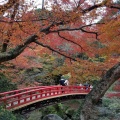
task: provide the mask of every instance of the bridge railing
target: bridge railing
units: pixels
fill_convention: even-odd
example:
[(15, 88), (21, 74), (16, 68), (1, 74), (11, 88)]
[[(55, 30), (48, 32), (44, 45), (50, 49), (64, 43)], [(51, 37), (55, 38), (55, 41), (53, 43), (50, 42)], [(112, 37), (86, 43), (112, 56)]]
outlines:
[(35, 87), (30, 87), (22, 89), (14, 90), (6, 92), (4, 92), (0, 93), (0, 98), (3, 97), (12, 95), (16, 94), (27, 91), (34, 89), (43, 88), (48, 87), (46, 86), (39, 86)]
[[(88, 94), (90, 92), (90, 88), (85, 89), (87, 88), (84, 86), (44, 86), (44, 87), (39, 86), (34, 88), (30, 88), (24, 89), (22, 92), (22, 89), (17, 91), (15, 90), (16, 91), (11, 91), (7, 93), (8, 92), (0, 93), (1, 98), (0, 96), (0, 104), (4, 104), (7, 109), (16, 109), (20, 107), (24, 106), (40, 101), (52, 98), (57, 97), (63, 96), (71, 94)], [(13, 94), (10, 93), (15, 93)], [(8, 94), (9, 93), (11, 94)]]

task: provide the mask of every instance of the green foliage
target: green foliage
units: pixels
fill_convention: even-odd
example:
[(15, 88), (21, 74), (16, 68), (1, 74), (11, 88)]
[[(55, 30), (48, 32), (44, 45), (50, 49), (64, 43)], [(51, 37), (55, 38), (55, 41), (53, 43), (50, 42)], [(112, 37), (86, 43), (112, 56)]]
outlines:
[(14, 84), (9, 80), (8, 79), (4, 74), (0, 73), (0, 92), (3, 92), (11, 90), (17, 89), (17, 88), (16, 84)]
[(63, 51), (67, 53), (72, 54), (70, 53), (74, 50), (73, 49), (71, 45), (71, 43), (65, 42), (67, 43), (64, 42), (63, 44), (58, 46), (58, 49), (60, 49), (60, 51)]
[(119, 113), (120, 111), (120, 100), (116, 98), (112, 99), (111, 98), (111, 102), (108, 107), (108, 108), (114, 112), (115, 113)]
[(115, 83), (113, 83), (109, 88), (106, 93), (108, 93), (113, 92), (113, 88), (115, 85)]
[(86, 76), (85, 78), (88, 83), (93, 85), (93, 86), (97, 85), (98, 81), (99, 82), (100, 79), (101, 78), (95, 75), (90, 75), (92, 76)]
[(40, 62), (42, 65), (42, 70), (41, 74), (39, 74), (36, 78), (37, 81), (39, 82), (40, 79), (40, 83), (42, 79), (42, 83), (45, 85), (57, 84), (60, 82), (58, 82), (61, 76), (60, 75), (60, 71), (57, 69), (58, 67), (63, 65), (64, 61), (64, 57), (57, 57), (54, 55), (52, 55), (44, 54), (41, 59)]
[[(48, 115), (49, 114), (55, 114), (59, 116), (63, 119), (66, 120), (70, 120), (70, 118), (66, 115), (70, 115), (71, 116), (71, 120), (79, 120), (80, 111), (83, 104), (83, 100), (71, 100), (67, 102), (66, 102), (63, 104), (61, 103), (45, 107), (38, 110), (36, 110), (32, 112), (26, 116), (24, 116), (24, 120), (42, 120), (44, 116)], [(20, 117), (21, 119), (21, 116)]]
[(110, 120), (110, 119), (106, 117), (102, 117), (98, 120)]
[(120, 100), (117, 98), (110, 98), (112, 99), (108, 98), (104, 98), (103, 101), (103, 106), (107, 107), (112, 110), (115, 111), (113, 110), (118, 111), (119, 110), (120, 111), (119, 107), (120, 109)]
[(102, 104), (104, 107), (108, 107), (111, 102), (111, 100), (107, 98), (103, 98), (105, 99), (102, 99)]
[(89, 61), (92, 62), (104, 62), (106, 58), (106, 56), (101, 56), (97, 55), (93, 58), (89, 58)]
[(105, 46), (105, 45), (98, 41), (96, 41), (94, 42), (90, 45), (96, 48), (104, 48)]
[(25, 70), (24, 69), (21, 73), (24, 77), (25, 79), (24, 84), (28, 85), (33, 83), (34, 85), (34, 82), (42, 83), (42, 85), (50, 85), (59, 84), (59, 81), (61, 77), (60, 73), (61, 73), (59, 66), (62, 66), (64, 62), (64, 57), (59, 57), (53, 54), (52, 55), (45, 53), (46, 54), (42, 54), (40, 58), (36, 59), (36, 61), (40, 63), (42, 68), (37, 68), (37, 66), (33, 68)]
[(81, 59), (84, 60), (88, 60), (89, 57), (85, 54), (87, 53), (76, 53), (75, 57), (76, 55), (76, 57)]
[(64, 118), (65, 116), (65, 114), (69, 107), (64, 105), (60, 103), (52, 106), (49, 106), (45, 108), (42, 109), (42, 115), (45, 116), (48, 114), (56, 114), (61, 117)]
[(27, 119), (28, 120), (41, 120), (42, 114), (42, 113), (38, 111), (35, 111), (31, 113)]
[(118, 101), (116, 101), (116, 102), (109, 105), (109, 108), (112, 109), (120, 108), (120, 102)]
[(61, 56), (63, 57), (57, 57), (55, 60), (55, 61), (57, 65), (58, 66), (62, 66), (65, 60), (65, 57)]
[(96, 86), (98, 83), (100, 79), (93, 79), (91, 83), (93, 86)]
[[(73, 100), (71, 101), (64, 103), (66, 104), (61, 104), (61, 103), (50, 106), (45, 107), (41, 109), (40, 110), (40, 111), (33, 114), (28, 117), (30, 118), (26, 120), (33, 120), (31, 119), (38, 120), (39, 120), (40, 116), (41, 116), (41, 119), (45, 116), (49, 114), (56, 114), (62, 118), (67, 120), (68, 118), (67, 114), (68, 115), (73, 116), (75, 113), (76, 115), (77, 108), (75, 111), (75, 108), (71, 108), (70, 105), (72, 105), (76, 103), (79, 105), (80, 104), (81, 104), (81, 102), (79, 103), (78, 101)], [(37, 118), (39, 119), (35, 119), (36, 118)], [(34, 117), (35, 116), (37, 117)]]
[(104, 115), (100, 117), (100, 119), (98, 120), (114, 120), (112, 119), (118, 120), (118, 118), (120, 118), (119, 114), (120, 112), (120, 100), (117, 98), (108, 98), (104, 97), (102, 100), (102, 108), (106, 108), (104, 110)]
[(79, 108), (74, 112), (73, 117), (72, 115), (73, 120), (79, 120), (80, 118), (80, 111), (81, 111), (84, 100), (79, 100)]
[(69, 73), (67, 74), (65, 74), (61, 76), (65, 79), (69, 79), (71, 76), (71, 74)]
[(14, 114), (13, 115), (11, 111), (6, 110), (2, 107), (0, 105), (0, 120), (17, 120), (16, 116)]
[(61, 79), (61, 74), (55, 75), (52, 74), (52, 77), (56, 86), (57, 85), (59, 84), (59, 80)]
[[(69, 117), (66, 115), (70, 115), (71, 116), (71, 120), (79, 120), (79, 117), (82, 106), (84, 101), (82, 100), (73, 100), (69, 101), (63, 104), (60, 103), (52, 106), (47, 107), (41, 110), (41, 111), (44, 117), (45, 116), (48, 114), (56, 114), (62, 118), (68, 120), (69, 120)], [(73, 106), (75, 107), (72, 107)]]
[(48, 70), (49, 71), (53, 69), (54, 68), (59, 67), (57, 66), (62, 66), (64, 62), (65, 58), (63, 57), (58, 57), (54, 55), (43, 54), (45, 55), (43, 56), (42, 57), (40, 61), (42, 64), (44, 69)]

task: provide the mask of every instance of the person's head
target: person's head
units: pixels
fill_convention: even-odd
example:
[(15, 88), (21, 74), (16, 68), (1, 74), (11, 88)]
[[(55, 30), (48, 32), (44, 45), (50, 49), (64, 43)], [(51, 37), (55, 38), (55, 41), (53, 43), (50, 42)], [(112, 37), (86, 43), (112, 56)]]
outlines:
[(61, 76), (61, 79), (65, 79), (64, 76)]

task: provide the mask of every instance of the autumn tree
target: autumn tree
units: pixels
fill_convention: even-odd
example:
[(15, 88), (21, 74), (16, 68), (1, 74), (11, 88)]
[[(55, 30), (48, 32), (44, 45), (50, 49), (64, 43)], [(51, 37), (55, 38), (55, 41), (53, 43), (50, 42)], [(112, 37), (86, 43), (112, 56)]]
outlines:
[[(69, 62), (69, 64), (77, 62), (79, 65), (83, 66), (89, 70), (94, 67), (95, 72), (101, 68), (101, 72), (106, 67), (107, 72), (101, 75), (101, 79), (99, 82), (87, 96), (81, 113), (81, 120), (89, 120), (93, 105), (98, 102), (99, 99), (104, 95), (107, 90), (114, 82), (120, 78), (120, 65), (119, 58), (120, 50), (119, 46), (120, 32), (120, 16), (118, 13), (120, 9), (119, 3), (117, 4), (112, 0), (102, 0), (101, 2), (97, 0), (72, 0), (74, 1), (68, 0), (51, 0), (50, 1), (51, 4), (47, 4), (49, 0), (47, 0), (46, 0), (45, 4), (44, 9), (39, 10), (35, 9), (33, 2), (27, 3), (23, 0), (9, 0), (8, 2), (0, 6), (0, 37), (1, 35), (0, 44), (1, 49), (0, 58), (0, 63), (14, 59), (22, 53), (23, 53), (26, 48), (37, 48), (36, 44), (48, 49), (53, 52), (66, 57), (66, 62)], [(73, 56), (76, 52), (80, 54), (85, 53), (90, 59), (83, 60)], [(106, 57), (104, 63), (101, 63), (97, 61), (91, 62), (95, 57), (99, 59), (102, 55)], [(86, 72), (82, 72), (83, 75)]]

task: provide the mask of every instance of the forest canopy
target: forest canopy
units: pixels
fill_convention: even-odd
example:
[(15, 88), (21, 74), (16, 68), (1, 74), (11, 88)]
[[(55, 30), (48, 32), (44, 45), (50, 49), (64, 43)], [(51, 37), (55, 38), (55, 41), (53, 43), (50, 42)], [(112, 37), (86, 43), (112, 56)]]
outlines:
[[(120, 46), (119, 48), (120, 40), (120, 4), (119, 0), (55, 0), (42, 0), (42, 8), (36, 8), (34, 5), (34, 1), (28, 2), (24, 0), (8, 0), (8, 1), (0, 5), (0, 67), (1, 65), (0, 72), (1, 72), (7, 75), (11, 75), (15, 80), (14, 76), (17, 70), (15, 69), (18, 65), (23, 69), (36, 67), (40, 69), (43, 68), (48, 72), (49, 70), (52, 75), (57, 74), (66, 74), (70, 73), (72, 82), (76, 83), (78, 79), (79, 81), (90, 80), (95, 77), (100, 80), (97, 84), (89, 94), (85, 101), (83, 108), (81, 112), (81, 116), (82, 120), (89, 120), (90, 116), (93, 105), (98, 102), (100, 98), (104, 95), (108, 88), (116, 81), (120, 78)], [(60, 64), (56, 64), (55, 60), (56, 62), (61, 61)], [(14, 70), (10, 71), (12, 67)]]
[[(98, 0), (54, 0), (48, 0), (42, 1), (42, 8), (36, 8), (34, 5), (34, 1), (28, 2), (21, 0), (8, 0), (8, 2), (1, 5), (0, 10), (1, 17), (0, 18), (0, 37), (1, 35), (0, 44), (1, 51), (0, 56), (0, 64), (6, 61), (10, 61), (14, 64), (18, 64), (27, 68), (31, 67), (28, 58), (31, 56), (35, 57), (40, 56), (45, 53), (60, 55), (65, 56), (67, 64), (71, 64), (71, 60), (73, 68), (81, 64), (81, 68), (78, 73), (81, 74), (91, 71), (100, 75), (114, 65), (119, 61), (120, 48), (119, 47), (120, 30), (119, 29), (120, 17), (119, 12), (120, 6), (119, 1), (105, 0), (98, 1)], [(73, 77), (76, 74), (71, 71)], [(37, 63), (34, 63), (34, 67), (38, 65)], [(73, 61), (78, 61), (78, 63), (73, 63)], [(84, 75), (89, 77), (89, 74)]]

